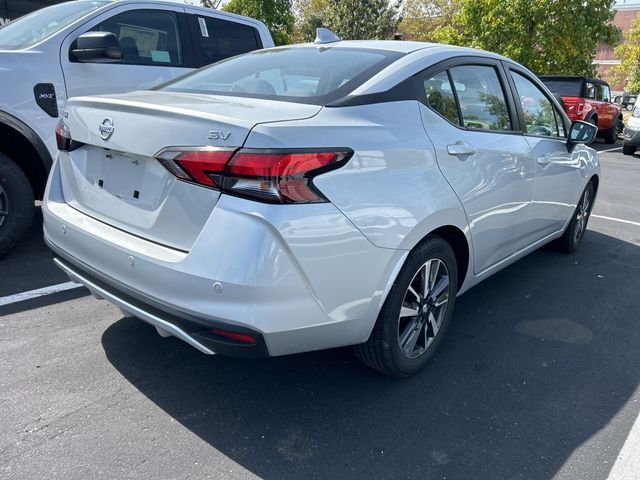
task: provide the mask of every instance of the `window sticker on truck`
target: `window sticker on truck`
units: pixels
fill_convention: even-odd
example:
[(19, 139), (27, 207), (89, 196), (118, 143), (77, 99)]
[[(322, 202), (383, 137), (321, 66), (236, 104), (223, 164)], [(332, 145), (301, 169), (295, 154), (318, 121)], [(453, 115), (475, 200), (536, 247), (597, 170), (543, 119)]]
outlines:
[(201, 17), (198, 17), (198, 21), (200, 28), (202, 37), (204, 37), (208, 38), (209, 36), (208, 30), (205, 19)]

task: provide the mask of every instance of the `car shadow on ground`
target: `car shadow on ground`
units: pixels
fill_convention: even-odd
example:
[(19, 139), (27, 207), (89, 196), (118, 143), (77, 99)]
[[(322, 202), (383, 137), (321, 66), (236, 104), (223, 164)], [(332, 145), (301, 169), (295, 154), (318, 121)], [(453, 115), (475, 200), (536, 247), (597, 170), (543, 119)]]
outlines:
[[(247, 469), (264, 478), (493, 478), (550, 478), (580, 445), (609, 423), (633, 393), (640, 380), (640, 326), (637, 322), (640, 260), (640, 247), (590, 230), (579, 252), (569, 256), (544, 248), (489, 279), (458, 299), (453, 322), (439, 353), (425, 372), (405, 381), (387, 378), (361, 366), (348, 348), (258, 361), (205, 356), (176, 339), (163, 339), (141, 321), (121, 319), (106, 330), (101, 341), (112, 365), (161, 409), (205, 441)], [(613, 462), (594, 461), (593, 478), (605, 478)], [(625, 437), (607, 444), (613, 461)]]

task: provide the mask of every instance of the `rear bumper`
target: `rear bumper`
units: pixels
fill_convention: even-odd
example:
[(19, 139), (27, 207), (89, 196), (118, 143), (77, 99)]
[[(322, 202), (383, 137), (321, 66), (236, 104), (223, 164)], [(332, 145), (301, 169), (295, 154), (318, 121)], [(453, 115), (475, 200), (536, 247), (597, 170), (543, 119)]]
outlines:
[[(239, 356), (275, 356), (356, 344), (367, 340), (386, 295), (408, 252), (375, 247), (331, 204), (295, 206), (265, 205), (222, 195), (189, 253), (180, 251), (131, 235), (76, 210), (64, 202), (59, 169), (56, 163), (50, 176), (43, 208), (45, 240), (58, 256), (58, 263), (72, 278), (130, 314), (184, 340), (205, 353), (223, 353)], [(213, 336), (208, 332), (215, 328), (247, 334), (256, 339), (256, 346), (248, 347)]]
[[(218, 353), (230, 356), (248, 358), (256, 358), (269, 356), (264, 339), (260, 333), (253, 330), (216, 322), (202, 320), (191, 316), (183, 312), (171, 311), (147, 298), (143, 298), (134, 292), (129, 291), (123, 286), (115, 287), (94, 274), (88, 273), (90, 268), (86, 266), (81, 267), (60, 257), (53, 260), (69, 277), (73, 281), (87, 287), (95, 297), (101, 300), (106, 300), (119, 307), (125, 316), (136, 317), (156, 327), (161, 336), (174, 336), (186, 342), (203, 353), (211, 355)], [(230, 340), (212, 332), (213, 328), (221, 330), (249, 335), (255, 340), (255, 344), (247, 344)], [(59, 255), (64, 256), (62, 252), (57, 251), (56, 247), (47, 242), (52, 249)]]

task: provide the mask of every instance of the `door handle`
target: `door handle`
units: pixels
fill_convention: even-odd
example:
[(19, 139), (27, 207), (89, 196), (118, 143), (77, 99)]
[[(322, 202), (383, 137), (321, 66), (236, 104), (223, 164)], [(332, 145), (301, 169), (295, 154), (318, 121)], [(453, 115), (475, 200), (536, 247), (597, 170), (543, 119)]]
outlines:
[(476, 149), (472, 146), (463, 141), (459, 141), (454, 144), (447, 145), (447, 151), (449, 155), (459, 157), (467, 157), (472, 155), (476, 153)]
[(551, 162), (549, 158), (544, 156), (541, 156), (537, 158), (537, 164), (543, 166), (548, 166)]

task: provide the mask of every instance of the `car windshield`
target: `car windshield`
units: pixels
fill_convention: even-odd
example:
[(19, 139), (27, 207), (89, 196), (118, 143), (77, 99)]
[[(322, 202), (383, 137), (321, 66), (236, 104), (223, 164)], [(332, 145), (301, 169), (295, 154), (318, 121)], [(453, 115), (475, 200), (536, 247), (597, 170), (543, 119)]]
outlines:
[(574, 80), (546, 80), (546, 79), (542, 81), (552, 93), (562, 96), (569, 96), (578, 97), (582, 96), (581, 88), (582, 86), (582, 80), (578, 79)]
[(0, 28), (0, 50), (15, 50), (28, 48), (54, 34), (89, 13), (109, 3), (108, 1), (78, 1), (55, 5), (34, 12), (18, 19)]
[(238, 96), (279, 100), (300, 103), (323, 105), (342, 98), (384, 68), (404, 55), (403, 53), (381, 50), (354, 48), (308, 46), (310, 47), (283, 47), (274, 49), (260, 50), (225, 60), (158, 87), (162, 90)]

